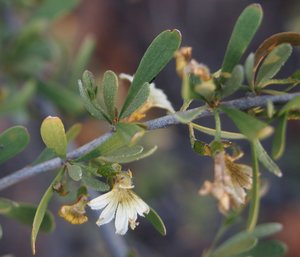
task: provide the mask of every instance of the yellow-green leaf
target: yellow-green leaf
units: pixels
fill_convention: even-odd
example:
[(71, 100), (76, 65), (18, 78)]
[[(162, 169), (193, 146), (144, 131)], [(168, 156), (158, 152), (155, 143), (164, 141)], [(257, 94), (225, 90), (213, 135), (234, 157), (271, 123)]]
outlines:
[(48, 116), (42, 123), (40, 131), (41, 131), (41, 136), (46, 146), (51, 149), (59, 156), (63, 158), (65, 158), (67, 149), (67, 140), (63, 123), (59, 117), (56, 117)]

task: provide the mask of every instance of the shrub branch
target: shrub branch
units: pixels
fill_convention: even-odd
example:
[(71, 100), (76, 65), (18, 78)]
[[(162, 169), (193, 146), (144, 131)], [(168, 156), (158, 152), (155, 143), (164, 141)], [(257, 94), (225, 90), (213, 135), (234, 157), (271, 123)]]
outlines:
[[(23, 180), (41, 173), (55, 169), (60, 167), (64, 165), (64, 161), (58, 157), (33, 166), (25, 167), (19, 170), (14, 172), (10, 175), (3, 177), (0, 181), (0, 190), (5, 189)], [(292, 93), (288, 94), (273, 96), (268, 95), (242, 98), (235, 100), (224, 102), (221, 104), (241, 110), (245, 110), (254, 107), (261, 106), (265, 106), (268, 102), (272, 102), (275, 104), (283, 104), (289, 101), (295, 97), (300, 95), (300, 93)], [(68, 153), (66, 158), (69, 160), (77, 159), (87, 153), (99, 146), (113, 134), (109, 132), (105, 134), (82, 146), (75, 150)], [(166, 128), (170, 126), (175, 125), (180, 123), (177, 119), (174, 114), (170, 115), (167, 115), (163, 117), (151, 120), (144, 123), (147, 127), (148, 130), (153, 130), (162, 128)], [(200, 114), (196, 119), (212, 115), (214, 113), (208, 109)], [(193, 110), (193, 109), (184, 112), (188, 113)]]

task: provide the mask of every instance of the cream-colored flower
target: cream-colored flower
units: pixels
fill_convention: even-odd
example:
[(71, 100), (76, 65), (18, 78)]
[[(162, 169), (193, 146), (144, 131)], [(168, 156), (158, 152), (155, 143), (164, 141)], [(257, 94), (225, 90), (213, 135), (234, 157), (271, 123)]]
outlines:
[(112, 190), (90, 201), (88, 204), (93, 210), (99, 210), (104, 208), (99, 218), (96, 223), (99, 226), (109, 223), (115, 216), (115, 226), (117, 234), (123, 235), (128, 231), (128, 224), (133, 231), (138, 224), (137, 219), (138, 215), (142, 216), (149, 213), (150, 209), (148, 205), (130, 189), (134, 187), (132, 183), (132, 176), (130, 171), (126, 172), (122, 172), (116, 175), (114, 183)]
[(236, 159), (232, 157), (224, 152), (219, 152), (214, 158), (214, 167), (215, 177), (213, 182), (205, 181), (203, 187), (199, 190), (199, 194), (202, 195), (212, 194), (219, 202), (219, 209), (221, 213), (226, 214), (231, 207), (237, 208), (246, 203), (246, 189), (249, 190), (252, 186), (252, 168), (246, 165), (233, 163)]
[[(137, 121), (145, 117), (145, 113), (150, 109), (154, 107), (161, 108), (166, 110), (172, 113), (176, 112), (175, 111), (172, 105), (165, 94), (161, 89), (156, 88), (154, 83), (150, 83), (150, 91), (149, 96), (146, 102), (140, 107), (131, 115), (127, 118), (126, 117), (126, 121), (130, 122)], [(133, 81), (133, 76), (126, 74), (122, 73), (118, 76), (122, 79), (127, 80), (131, 82)]]

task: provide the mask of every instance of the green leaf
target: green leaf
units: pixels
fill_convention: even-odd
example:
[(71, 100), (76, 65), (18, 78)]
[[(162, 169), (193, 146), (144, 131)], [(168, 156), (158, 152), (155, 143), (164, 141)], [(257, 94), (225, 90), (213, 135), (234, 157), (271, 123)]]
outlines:
[(103, 88), (103, 94), (104, 102), (106, 107), (107, 113), (110, 118), (111, 122), (114, 123), (116, 112), (116, 105), (118, 89), (118, 79), (115, 73), (111, 71), (105, 71), (102, 84)]
[(41, 131), (41, 136), (43, 140), (43, 141), (48, 148), (53, 149), (56, 154), (61, 157), (64, 158), (66, 157), (67, 147), (67, 140), (63, 123), (59, 117), (56, 117), (48, 116), (42, 123), (40, 131)]
[(19, 153), (25, 149), (29, 142), (30, 138), (28, 132), (26, 128), (21, 126), (15, 126), (6, 130), (2, 133), (0, 135), (0, 163), (2, 163), (6, 161)]
[(123, 123), (119, 123), (116, 125), (117, 133), (119, 133), (122, 139), (122, 140), (125, 144), (126, 145), (131, 146), (137, 143), (140, 138), (144, 135), (145, 131), (145, 129), (140, 126), (135, 124)]
[(125, 111), (123, 112), (122, 117), (127, 117), (129, 116), (146, 102), (149, 96), (150, 92), (150, 87), (149, 83), (145, 83), (142, 87), (141, 86), (135, 95), (127, 106)]
[(43, 19), (52, 20), (57, 18), (72, 10), (72, 9), (76, 7), (79, 2), (79, 0), (66, 0), (62, 1), (58, 0), (43, 0), (40, 4), (39, 8), (34, 12), (32, 16), (31, 15), (32, 20), (37, 19)]
[(258, 242), (258, 244), (251, 250), (250, 251), (240, 255), (233, 257), (246, 257), (250, 256), (257, 257), (283, 257), (285, 254), (287, 250), (287, 246), (283, 243), (279, 241), (275, 240), (269, 240), (271, 241), (262, 242)]
[[(7, 217), (18, 221), (23, 224), (32, 226), (34, 217), (37, 210), (34, 206), (26, 204), (16, 203), (18, 204), (13, 204), (11, 209), (7, 212), (3, 214), (3, 215)], [(50, 232), (54, 230), (55, 224), (53, 215), (48, 211), (46, 211), (45, 215), (42, 221), (40, 228), (41, 231), (46, 232)]]
[(265, 150), (261, 144), (257, 139), (255, 142), (255, 150), (257, 151), (257, 155), (259, 160), (264, 167), (272, 173), (279, 177), (283, 176), (282, 175), (282, 173), (280, 169), (277, 165), (271, 158)]
[(139, 138), (145, 133), (145, 130), (139, 126), (135, 124), (123, 123), (118, 123), (116, 126), (116, 132), (115, 132), (106, 140), (98, 147), (77, 159), (77, 161), (87, 161), (100, 156), (107, 156), (109, 155), (118, 149), (122, 148), (121, 147), (134, 145)]
[(36, 89), (36, 84), (32, 81), (27, 81), (23, 87), (12, 95), (12, 96), (7, 98), (0, 106), (0, 116), (4, 116), (7, 115), (16, 110), (24, 107), (30, 100), (34, 94)]
[(84, 111), (84, 107), (80, 97), (79, 98), (78, 94), (73, 92), (69, 89), (60, 84), (58, 84), (54, 82), (50, 82), (44, 83), (45, 82), (42, 82), (38, 83), (38, 91), (53, 102), (66, 113), (72, 115), (80, 114)]
[(289, 44), (281, 44), (273, 49), (264, 60), (262, 63), (257, 75), (255, 83), (258, 87), (263, 83), (273, 78), (280, 70), (290, 56), (292, 52), (292, 46)]
[(85, 107), (91, 115), (98, 119), (110, 121), (105, 112), (100, 106), (95, 104), (96, 95), (97, 91), (97, 86), (93, 77), (92, 73), (88, 72), (90, 71), (85, 71), (83, 74), (82, 82), (80, 79), (78, 82), (79, 90), (81, 98)]
[(230, 238), (222, 244), (212, 253), (211, 257), (231, 257), (238, 254), (248, 251), (253, 248), (256, 244), (258, 239), (253, 236), (249, 235), (242, 235), (238, 234)]
[(31, 238), (31, 244), (33, 255), (36, 251), (36, 246), (35, 248), (37, 236), (39, 231), (47, 209), (49, 202), (53, 195), (53, 186), (60, 180), (64, 173), (64, 169), (61, 169), (58, 173), (57, 175), (46, 191), (41, 200), (38, 206), (33, 220)]
[(174, 114), (175, 117), (179, 122), (184, 123), (188, 123), (195, 119), (201, 114), (206, 111), (207, 111), (207, 107), (206, 106), (202, 106), (194, 109), (183, 112), (179, 112)]
[(72, 179), (75, 181), (80, 181), (82, 178), (82, 170), (80, 166), (79, 165), (67, 164), (67, 170), (70, 177)]
[(284, 107), (280, 110), (279, 115), (283, 115), (283, 114), (292, 110), (299, 110), (300, 108), (300, 96), (297, 96), (295, 97), (287, 103), (284, 106)]
[(251, 41), (259, 27), (261, 23), (263, 15), (262, 9), (259, 4), (253, 4), (246, 7), (239, 17), (236, 23), (229, 42), (227, 48), (222, 66), (222, 73), (231, 73), (233, 69), (239, 62), (241, 58)]
[(143, 150), (145, 149), (141, 146), (137, 145), (136, 146), (128, 147), (124, 147), (119, 149), (111, 154), (107, 156), (102, 156), (98, 159), (106, 162), (117, 163), (123, 164), (139, 160), (147, 157), (151, 155), (157, 150), (157, 146), (155, 146), (148, 150)]
[(165, 236), (166, 234), (166, 228), (164, 223), (161, 218), (157, 213), (157, 212), (150, 207), (150, 209), (149, 213), (145, 215), (145, 217), (153, 226), (161, 235)]
[(273, 132), (273, 128), (269, 126), (265, 123), (255, 118), (254, 117), (239, 110), (227, 107), (223, 105), (219, 108), (226, 113), (235, 124), (237, 126), (241, 133), (245, 135), (250, 141), (264, 138), (268, 136)]
[(255, 228), (250, 234), (258, 238), (262, 238), (270, 236), (276, 233), (281, 231), (282, 229), (282, 225), (279, 223), (264, 223), (266, 224), (261, 224), (256, 226)]
[(244, 71), (242, 66), (240, 65), (236, 65), (238, 66), (235, 66), (229, 78), (227, 79), (221, 92), (222, 97), (226, 97), (231, 95), (237, 91), (242, 85), (244, 78)]
[(295, 46), (299, 46), (300, 44), (300, 34), (292, 32), (281, 32), (283, 33), (278, 33), (273, 35), (265, 40), (258, 48), (255, 53), (254, 73), (256, 73), (256, 71), (260, 65), (260, 64), (265, 57), (277, 46), (281, 44), (287, 43), (292, 45)]
[(96, 44), (95, 38), (89, 35), (85, 37), (85, 38), (79, 49), (72, 66), (72, 72), (70, 80), (70, 87), (76, 87), (78, 78), (78, 74), (82, 74), (86, 68), (88, 63), (95, 48), (95, 42)]
[[(126, 110), (132, 105), (132, 101), (137, 98), (141, 87), (145, 87), (145, 83), (150, 83), (166, 65), (172, 58), (175, 52), (179, 48), (181, 41), (181, 36), (179, 30), (174, 30), (172, 31), (168, 30), (161, 33), (155, 38), (146, 51), (139, 65), (135, 74), (126, 99), (120, 114), (120, 118), (124, 118), (128, 116), (133, 112), (139, 107), (136, 103), (134, 106), (136, 108), (135, 110), (132, 106), (130, 111)], [(140, 105), (144, 103), (141, 100)]]
[(278, 117), (278, 123), (275, 129), (274, 137), (272, 147), (272, 157), (275, 159), (279, 159), (282, 155), (284, 151), (285, 147), (286, 130), (288, 117), (288, 112), (287, 112)]
[(109, 190), (110, 189), (109, 185), (101, 181), (94, 177), (84, 175), (82, 178), (83, 183), (88, 187), (89, 187), (96, 191), (104, 192)]
[(255, 57), (254, 53), (250, 53), (245, 62), (244, 67), (245, 72), (245, 76), (250, 87), (251, 88), (253, 88), (254, 72), (253, 74), (254, 64)]

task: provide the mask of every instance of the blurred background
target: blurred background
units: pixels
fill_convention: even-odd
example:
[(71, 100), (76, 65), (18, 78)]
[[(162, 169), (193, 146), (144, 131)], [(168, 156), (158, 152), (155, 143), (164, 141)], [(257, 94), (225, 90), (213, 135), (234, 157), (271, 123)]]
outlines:
[[(42, 121), (48, 115), (61, 116), (67, 128), (76, 122), (83, 123), (83, 130), (73, 147), (81, 145), (108, 131), (107, 125), (90, 117), (80, 102), (77, 83), (84, 69), (89, 69), (100, 79), (105, 70), (111, 69), (117, 73), (123, 72), (133, 74), (146, 48), (157, 34), (166, 29), (179, 28), (183, 37), (182, 46), (193, 46), (193, 57), (206, 65), (213, 71), (218, 70), (222, 62), (228, 40), (235, 22), (242, 10), (255, 1), (236, 0), (73, 0), (0, 0), (0, 132), (15, 124), (22, 124), (28, 128), (31, 138), (30, 147), (0, 168), (2, 177), (32, 162), (44, 147), (39, 134), (39, 128)], [(144, 257), (181, 256), (200, 257), (203, 250), (208, 247), (222, 219), (217, 209), (215, 200), (210, 197), (200, 197), (197, 193), (205, 179), (212, 179), (212, 163), (210, 159), (199, 156), (190, 148), (186, 126), (179, 126), (149, 132), (144, 140), (146, 145), (158, 145), (159, 149), (152, 157), (125, 166), (133, 171), (137, 193), (159, 213), (167, 226), (167, 236), (161, 237), (146, 220), (140, 219), (140, 225), (124, 237), (114, 236), (114, 230), (108, 225), (99, 229), (95, 224), (97, 217), (94, 213), (89, 213), (90, 218), (88, 224), (73, 226), (56, 215), (62, 200), (55, 198), (51, 201), (50, 208), (56, 216), (56, 230), (51, 234), (40, 234), (37, 243), (37, 257), (58, 257), (97, 256), (120, 257), (118, 250), (131, 250)], [(289, 248), (288, 257), (300, 257), (298, 237), (300, 230), (300, 164), (299, 160), (300, 152), (299, 122), (292, 121), (288, 126), (287, 150), (278, 162), (284, 173), (283, 179), (279, 179), (262, 169), (263, 179), (269, 183), (269, 192), (262, 200), (261, 223), (274, 221), (283, 223), (284, 229), (277, 237), (285, 242)], [(258, 1), (264, 9), (264, 21), (250, 47), (253, 52), (263, 40), (272, 34), (284, 31), (300, 32), (300, 2), (295, 0), (266, 0)], [(3, 229), (3, 237), (0, 241), (0, 255), (24, 257), (31, 256), (30, 241), (30, 228), (0, 216), (0, 223)], [(53, 173), (49, 172), (29, 179), (0, 192), (0, 196), (17, 201), (37, 204), (54, 177)], [(175, 72), (175, 65), (173, 60), (156, 79), (156, 85), (164, 90), (176, 109), (181, 107), (180, 81)], [(300, 52), (296, 47), (283, 72), (289, 74), (300, 66)], [(247, 143), (240, 143), (246, 154), (242, 161), (249, 164), (249, 149)], [(120, 104), (126, 95), (128, 84), (120, 87)], [(147, 120), (165, 114), (160, 110), (148, 114)], [(213, 126), (212, 118), (201, 119), (201, 125)], [(198, 138), (209, 143), (212, 138), (199, 134)], [(269, 150), (271, 140), (266, 140), (265, 145)]]

